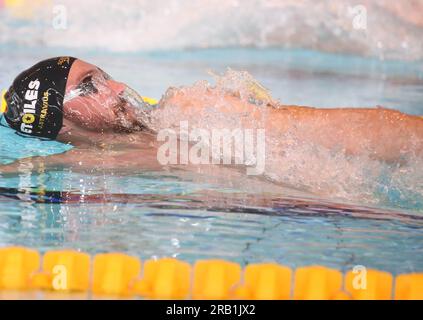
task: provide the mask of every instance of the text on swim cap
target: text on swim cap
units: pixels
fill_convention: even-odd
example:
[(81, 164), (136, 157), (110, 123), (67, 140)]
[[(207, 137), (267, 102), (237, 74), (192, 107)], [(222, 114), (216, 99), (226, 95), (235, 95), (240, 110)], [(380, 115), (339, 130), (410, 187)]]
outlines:
[(22, 117), (21, 130), (24, 133), (31, 134), (33, 129), (33, 122), (35, 121), (36, 105), (38, 97), (38, 90), (40, 86), (40, 82), (38, 79), (30, 82), (29, 81), (28, 88), (25, 93), (24, 113)]

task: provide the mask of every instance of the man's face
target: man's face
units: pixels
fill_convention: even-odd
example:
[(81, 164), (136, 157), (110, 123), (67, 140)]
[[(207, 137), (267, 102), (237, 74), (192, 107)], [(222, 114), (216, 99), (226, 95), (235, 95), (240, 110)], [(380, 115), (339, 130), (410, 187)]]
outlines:
[(136, 131), (140, 129), (140, 125), (135, 114), (135, 108), (124, 98), (123, 93), (127, 87), (126, 85), (115, 81), (103, 71), (97, 67), (81, 60), (76, 60), (73, 64), (69, 73), (64, 101), (64, 126), (61, 133), (64, 133), (76, 125), (91, 131), (101, 132), (105, 131), (126, 132)]

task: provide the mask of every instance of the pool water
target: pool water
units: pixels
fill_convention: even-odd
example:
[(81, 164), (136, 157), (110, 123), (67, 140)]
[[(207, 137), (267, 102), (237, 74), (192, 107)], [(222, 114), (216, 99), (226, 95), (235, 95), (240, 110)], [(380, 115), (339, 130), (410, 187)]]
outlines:
[[(126, 172), (94, 170), (90, 172), (79, 172), (64, 166), (36, 172), (23, 163), (16, 174), (0, 174), (0, 246), (23, 245), (43, 251), (62, 248), (72, 248), (92, 253), (119, 251), (135, 255), (144, 260), (153, 257), (173, 256), (190, 262), (206, 258), (221, 258), (245, 264), (255, 262), (273, 261), (293, 267), (318, 264), (343, 270), (358, 265), (399, 273), (423, 270), (423, 175), (420, 158), (415, 165), (404, 174), (406, 179), (391, 181), (400, 171), (390, 172), (369, 189), (372, 195), (366, 198), (361, 195), (359, 185), (342, 197), (338, 194), (323, 198), (306, 191), (275, 185), (269, 182), (235, 176), (218, 179), (206, 173), (198, 174), (176, 170)], [(364, 107), (382, 105), (413, 114), (423, 114), (423, 63), (413, 62), (382, 61), (355, 57), (326, 54), (302, 50), (256, 49), (218, 49), (175, 51), (156, 51), (129, 54), (53, 49), (24, 50), (5, 45), (0, 48), (0, 88), (6, 88), (19, 71), (48, 56), (67, 54), (74, 55), (99, 65), (117, 79), (124, 81), (144, 95), (159, 98), (168, 86), (188, 85), (200, 79), (210, 78), (205, 71), (224, 72), (228, 66), (236, 70), (247, 70), (284, 103), (323, 107), (354, 106)], [(38, 155), (43, 156), (68, 150), (72, 146), (19, 137), (7, 128), (0, 127), (0, 163), (5, 164), (20, 158)], [(328, 177), (326, 181), (335, 185), (340, 183), (338, 175)], [(326, 162), (324, 157), (315, 161)]]

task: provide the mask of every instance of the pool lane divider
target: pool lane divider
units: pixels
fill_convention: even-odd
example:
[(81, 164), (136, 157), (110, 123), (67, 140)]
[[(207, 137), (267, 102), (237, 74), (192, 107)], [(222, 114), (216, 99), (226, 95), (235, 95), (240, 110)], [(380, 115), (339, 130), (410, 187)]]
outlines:
[(344, 274), (337, 270), (321, 266), (310, 266), (300, 267), (295, 270), (275, 263), (265, 263), (249, 264), (243, 269), (239, 264), (223, 260), (199, 260), (194, 265), (172, 258), (164, 258), (156, 260), (147, 260), (142, 264), (138, 258), (121, 253), (112, 253), (98, 254), (93, 257), (85, 253), (72, 250), (60, 250), (48, 251), (42, 256), (38, 251), (23, 247), (0, 247), (0, 293), (19, 290), (24, 292), (35, 291), (55, 292), (68, 294), (85, 293), (87, 298), (110, 296), (126, 298), (167, 299), (308, 299), (338, 300), (353, 299), (363, 300), (416, 299), (423, 300), (423, 273), (402, 274), (395, 277), (387, 272), (370, 269), (366, 270), (366, 289), (361, 285), (356, 273), (351, 270)]

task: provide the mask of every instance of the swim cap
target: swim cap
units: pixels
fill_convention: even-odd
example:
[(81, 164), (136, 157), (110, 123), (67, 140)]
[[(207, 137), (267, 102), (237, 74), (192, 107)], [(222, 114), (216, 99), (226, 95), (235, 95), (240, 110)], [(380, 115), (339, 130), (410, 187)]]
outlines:
[(18, 75), (4, 96), (6, 103), (6, 110), (4, 116), (10, 127), (21, 133), (33, 136), (46, 138), (55, 139), (63, 125), (63, 103), (68, 75), (72, 65), (76, 58), (70, 57), (58, 57), (42, 61)]

